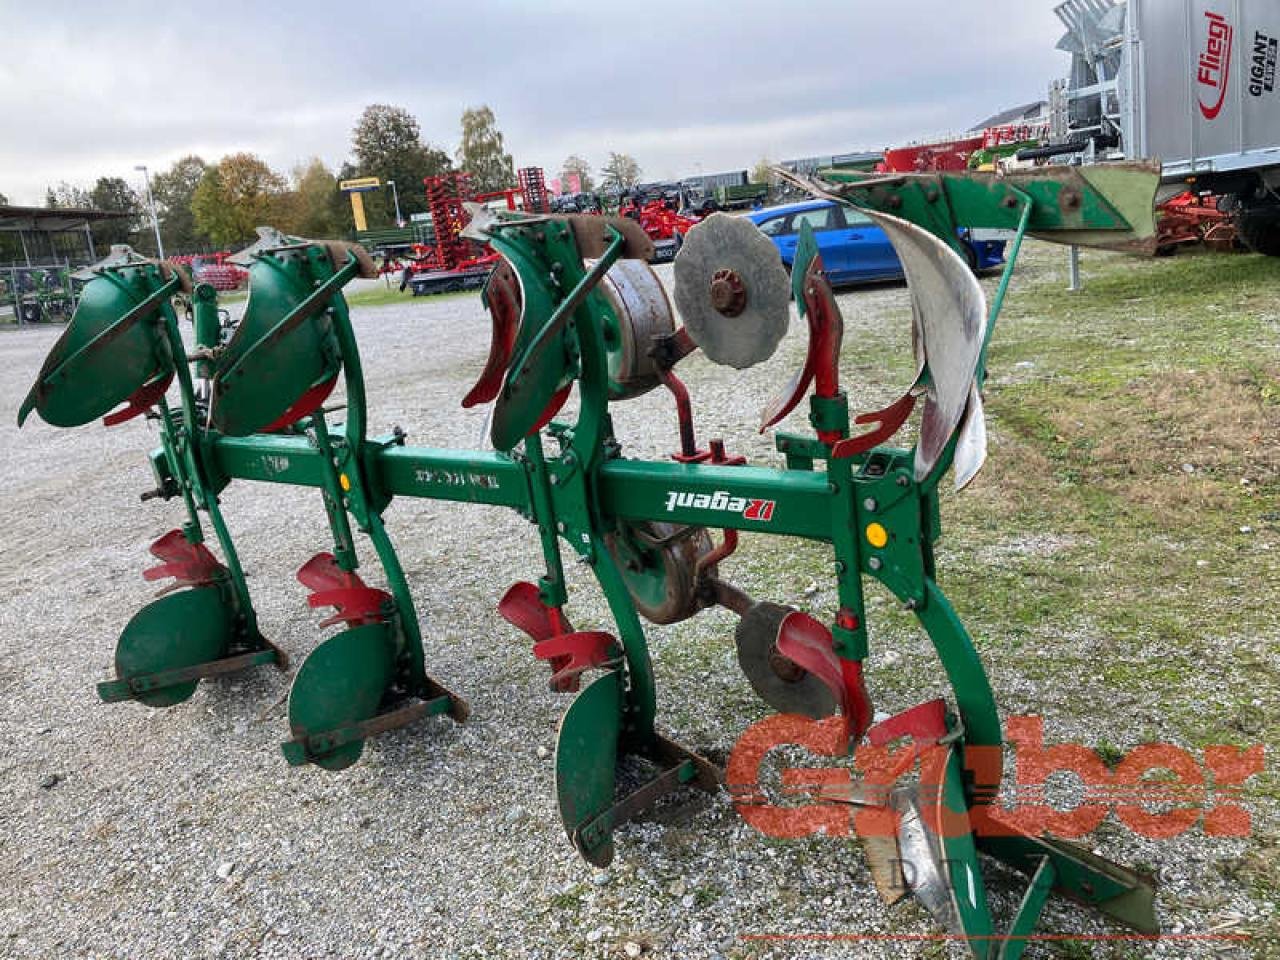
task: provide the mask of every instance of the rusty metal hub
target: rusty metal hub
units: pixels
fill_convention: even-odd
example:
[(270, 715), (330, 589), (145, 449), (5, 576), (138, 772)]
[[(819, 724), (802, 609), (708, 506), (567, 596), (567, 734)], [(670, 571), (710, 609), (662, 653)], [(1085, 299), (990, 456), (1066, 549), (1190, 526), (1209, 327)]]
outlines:
[(747, 292), (741, 277), (735, 270), (726, 268), (718, 270), (713, 274), (710, 285), (711, 301), (717, 312), (726, 317), (737, 317), (743, 312), (747, 304)]

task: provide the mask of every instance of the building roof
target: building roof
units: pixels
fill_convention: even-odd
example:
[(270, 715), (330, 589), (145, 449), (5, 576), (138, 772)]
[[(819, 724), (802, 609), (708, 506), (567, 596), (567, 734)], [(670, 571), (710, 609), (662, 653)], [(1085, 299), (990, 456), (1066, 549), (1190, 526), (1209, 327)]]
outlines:
[(131, 214), (90, 208), (49, 208), (0, 205), (0, 232), (17, 232), (21, 231), (54, 233), (82, 229), (87, 223), (126, 218)]
[(1043, 116), (1048, 105), (1046, 101), (1040, 100), (1012, 107), (985, 119), (970, 129), (974, 131), (980, 131), (989, 127), (1000, 126), (1021, 121), (1038, 119)]

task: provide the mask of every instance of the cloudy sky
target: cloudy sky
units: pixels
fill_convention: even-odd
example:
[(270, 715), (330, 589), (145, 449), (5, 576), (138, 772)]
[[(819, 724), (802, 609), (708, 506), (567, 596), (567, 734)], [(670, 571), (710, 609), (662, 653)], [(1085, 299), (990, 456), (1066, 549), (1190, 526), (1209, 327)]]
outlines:
[(158, 171), (188, 152), (213, 160), (233, 151), (253, 151), (282, 171), (316, 155), (334, 168), (350, 155), (350, 129), (366, 104), (379, 102), (405, 106), (419, 119), (426, 140), (455, 152), (461, 110), (479, 104), (491, 105), (517, 166), (541, 165), (554, 177), (566, 155), (576, 152), (598, 168), (612, 149), (634, 155), (648, 180), (750, 167), (764, 156), (774, 160), (875, 148), (969, 126), (997, 110), (1044, 97), (1050, 79), (1066, 73), (1067, 58), (1053, 48), (1062, 31), (1049, 0), (824, 0), (625, 3), (551, 0), (371, 3), (331, 2), (77, 3), (0, 0), (0, 191), (15, 203), (42, 204), (45, 186), (64, 180), (86, 186), (103, 174), (136, 179), (137, 163)]

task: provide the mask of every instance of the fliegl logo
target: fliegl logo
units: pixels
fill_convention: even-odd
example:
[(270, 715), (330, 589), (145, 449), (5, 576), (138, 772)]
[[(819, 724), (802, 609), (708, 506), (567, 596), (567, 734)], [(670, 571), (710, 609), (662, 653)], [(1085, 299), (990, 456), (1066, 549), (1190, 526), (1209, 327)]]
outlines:
[(678, 507), (701, 509), (739, 514), (748, 520), (763, 522), (771, 522), (776, 504), (774, 500), (756, 499), (730, 496), (727, 491), (716, 491), (712, 494), (667, 490), (666, 511), (671, 513)]
[(1199, 107), (1206, 120), (1213, 120), (1218, 116), (1225, 101), (1230, 73), (1234, 30), (1225, 17), (1207, 9), (1204, 14), (1207, 31), (1204, 47), (1199, 57), (1197, 67), (1197, 80), (1199, 87)]

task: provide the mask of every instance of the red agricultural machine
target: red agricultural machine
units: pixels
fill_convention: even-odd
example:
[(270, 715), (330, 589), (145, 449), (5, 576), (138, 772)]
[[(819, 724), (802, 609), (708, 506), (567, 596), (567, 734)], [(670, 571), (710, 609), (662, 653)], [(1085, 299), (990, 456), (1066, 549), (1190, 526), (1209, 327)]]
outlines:
[(1209, 249), (1221, 252), (1241, 251), (1243, 248), (1233, 216), (1220, 208), (1221, 197), (1211, 193), (1197, 193), (1188, 189), (1157, 206), (1158, 254), (1167, 255), (1174, 253), (1178, 247), (1188, 244), (1202, 243)]
[(884, 151), (884, 159), (877, 167), (876, 172), (927, 172), (960, 171), (967, 169), (970, 155), (984, 146), (984, 138), (981, 134), (930, 142), (913, 144)]
[(249, 272), (228, 260), (233, 255), (228, 251), (220, 251), (212, 254), (202, 255), (182, 255), (169, 258), (174, 262), (186, 268), (191, 274), (194, 281), (207, 283), (219, 292), (226, 292), (240, 289), (248, 283)]
[(651, 199), (644, 202), (634, 197), (629, 197), (620, 205), (619, 214), (637, 221), (646, 234), (654, 243), (654, 254), (651, 262), (666, 262), (673, 259), (680, 248), (683, 238), (702, 218), (689, 216), (679, 213), (671, 200), (664, 198)]
[(463, 204), (471, 202), (488, 203), (502, 198), (507, 210), (534, 213), (549, 213), (549, 202), (543, 170), (537, 166), (519, 169), (517, 187), (481, 194), (474, 193), (470, 173), (458, 172), (423, 178), (434, 231), (434, 243), (414, 245), (410, 264), (404, 268), (401, 290), (411, 287), (415, 296), (482, 287), (500, 257), (488, 248), (462, 236), (467, 217)]

